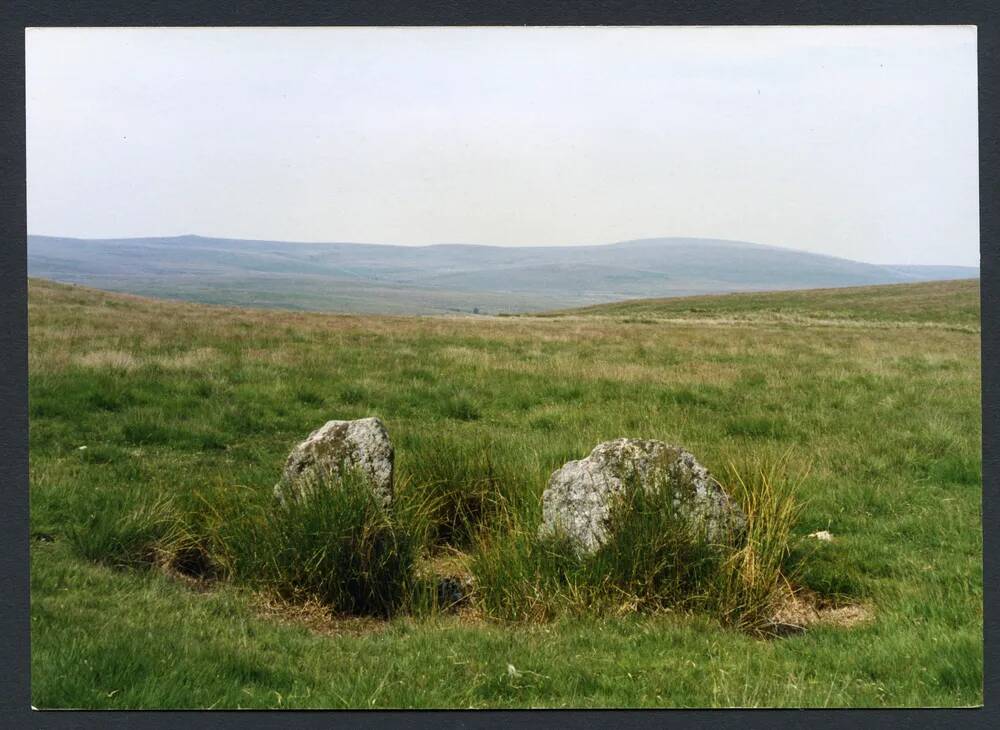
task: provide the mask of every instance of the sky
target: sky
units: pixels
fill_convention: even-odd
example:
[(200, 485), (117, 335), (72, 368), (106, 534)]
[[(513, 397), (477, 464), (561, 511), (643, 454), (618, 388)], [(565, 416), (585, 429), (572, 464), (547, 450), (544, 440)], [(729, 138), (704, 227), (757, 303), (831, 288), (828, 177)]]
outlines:
[(874, 263), (979, 265), (976, 31), (973, 26), (891, 27), (538, 28), (26, 29), (28, 233), (94, 238), (193, 234), (233, 238), (408, 244), (572, 245), (671, 236), (733, 239), (793, 248)]

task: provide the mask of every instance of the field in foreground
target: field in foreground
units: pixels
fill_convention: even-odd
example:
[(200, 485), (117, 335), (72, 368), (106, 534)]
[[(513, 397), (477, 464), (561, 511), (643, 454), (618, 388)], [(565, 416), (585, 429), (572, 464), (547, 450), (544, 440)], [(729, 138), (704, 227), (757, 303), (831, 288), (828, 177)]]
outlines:
[[(301, 707), (878, 706), (975, 705), (982, 700), (981, 444), (978, 283), (960, 282), (622, 304), (550, 318), (390, 318), (241, 310), (148, 300), (32, 280), (29, 289), (32, 576), (32, 696), (38, 707)], [(508, 623), (472, 614), (337, 621), (313, 607), (277, 607), (233, 581), (193, 585), (159, 571), (109, 566), (80, 534), (107, 534), (142, 507), (171, 498), (209, 513), (235, 501), (266, 503), (289, 447), (327, 419), (381, 416), (396, 444), (398, 479), (410, 493), (481, 462), (531, 496), (518, 505), (527, 523), (539, 521), (538, 497), (551, 471), (606, 439), (627, 435), (683, 444), (717, 474), (738, 454), (781, 455), (809, 471), (798, 495), (805, 507), (794, 540), (811, 554), (802, 579), (808, 587), (870, 606), (874, 620), (851, 628), (828, 626), (778, 640), (758, 639), (687, 613), (556, 616), (547, 621)], [(835, 541), (815, 545), (805, 535), (829, 529)]]

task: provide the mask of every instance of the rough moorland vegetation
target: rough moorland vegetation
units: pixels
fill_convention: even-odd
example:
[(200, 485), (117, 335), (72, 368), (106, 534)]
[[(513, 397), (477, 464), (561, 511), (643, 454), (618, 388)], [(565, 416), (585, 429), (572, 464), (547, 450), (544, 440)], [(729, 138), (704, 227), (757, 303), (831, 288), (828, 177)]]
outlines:
[[(982, 693), (982, 576), (978, 285), (959, 282), (843, 291), (708, 298), (603, 309), (552, 318), (391, 318), (242, 310), (148, 300), (33, 280), (29, 292), (33, 703), (41, 707), (817, 706), (976, 705)], [(749, 534), (724, 557), (685, 554), (648, 515), (663, 513), (636, 491), (634, 508), (617, 514), (627, 539), (589, 558), (538, 539), (542, 490), (553, 470), (624, 434), (688, 447), (717, 476), (748, 516)], [(291, 447), (325, 421), (375, 415), (387, 425), (396, 450), (396, 506), (390, 515), (351, 487), (276, 511), (273, 490)], [(863, 607), (867, 619), (851, 627), (821, 622), (805, 633), (770, 641), (747, 629), (770, 617), (776, 586), (787, 578), (814, 609)], [(476, 576), (476, 593), (458, 612), (443, 611), (434, 578)]]

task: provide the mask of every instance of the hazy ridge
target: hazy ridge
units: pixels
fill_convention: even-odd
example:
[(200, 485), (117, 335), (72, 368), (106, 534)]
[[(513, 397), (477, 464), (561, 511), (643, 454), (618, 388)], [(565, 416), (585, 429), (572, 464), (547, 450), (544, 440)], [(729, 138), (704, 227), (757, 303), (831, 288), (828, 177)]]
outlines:
[(536, 311), (642, 298), (735, 292), (852, 286), (978, 277), (979, 268), (944, 266), (884, 266), (746, 242), (689, 238), (643, 239), (596, 246), (507, 247), (451, 244), (416, 246), (345, 243), (303, 243), (182, 236), (118, 239), (81, 239), (33, 235), (28, 237), (28, 273), (32, 276), (124, 292), (213, 303), (297, 309), (413, 314), (479, 311), (483, 313)]

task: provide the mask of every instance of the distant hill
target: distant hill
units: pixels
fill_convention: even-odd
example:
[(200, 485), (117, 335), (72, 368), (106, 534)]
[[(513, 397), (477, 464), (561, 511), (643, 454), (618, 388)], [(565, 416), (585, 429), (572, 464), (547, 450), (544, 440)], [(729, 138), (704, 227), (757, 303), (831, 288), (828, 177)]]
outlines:
[(93, 240), (29, 235), (28, 240), (28, 275), (130, 293), (231, 305), (398, 314), (531, 312), (640, 298), (733, 292), (853, 286), (978, 277), (979, 268), (936, 266), (883, 266), (747, 242), (686, 238), (645, 239), (597, 246), (511, 247), (464, 245), (401, 246), (346, 243), (301, 243), (210, 238), (195, 236)]

